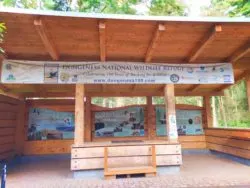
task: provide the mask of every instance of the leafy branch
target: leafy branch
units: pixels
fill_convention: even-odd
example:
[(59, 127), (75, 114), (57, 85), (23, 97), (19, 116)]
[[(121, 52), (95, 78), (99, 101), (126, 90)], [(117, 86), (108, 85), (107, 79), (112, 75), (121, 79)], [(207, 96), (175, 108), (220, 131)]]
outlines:
[[(0, 43), (3, 43), (4, 37), (4, 35), (6, 31), (6, 27), (4, 23), (0, 23)], [(4, 54), (4, 50), (1, 46), (0, 49), (0, 54)]]

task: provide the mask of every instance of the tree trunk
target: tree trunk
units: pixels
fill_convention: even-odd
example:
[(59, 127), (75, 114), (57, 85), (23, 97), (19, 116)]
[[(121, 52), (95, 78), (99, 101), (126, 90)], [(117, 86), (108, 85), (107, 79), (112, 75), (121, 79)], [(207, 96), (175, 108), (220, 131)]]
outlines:
[(212, 97), (212, 108), (213, 122), (214, 127), (218, 127), (217, 120), (216, 106), (215, 103), (215, 97)]
[(221, 111), (222, 119), (223, 117), (224, 126), (227, 127), (227, 123), (226, 116), (225, 112), (224, 105), (222, 98), (223, 97), (219, 97), (219, 102)]

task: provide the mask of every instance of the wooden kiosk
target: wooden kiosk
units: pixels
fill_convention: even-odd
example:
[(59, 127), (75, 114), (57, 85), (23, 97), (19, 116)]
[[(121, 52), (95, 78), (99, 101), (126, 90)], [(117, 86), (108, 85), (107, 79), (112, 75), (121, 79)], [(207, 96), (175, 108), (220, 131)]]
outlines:
[[(149, 175), (156, 175), (156, 167), (180, 166), (182, 162), (182, 149), (211, 149), (250, 159), (249, 136), (249, 130), (221, 130), (213, 128), (210, 97), (223, 95), (223, 90), (232, 84), (132, 84), (104, 84), (100, 83), (90, 84), (20, 83), (0, 83), (1, 94), (0, 99), (0, 139), (4, 140), (0, 145), (0, 159), (10, 158), (16, 155), (53, 154), (71, 153), (71, 171), (104, 169), (104, 174), (109, 177), (119, 174), (145, 173)], [(208, 64), (222, 62), (227, 62), (233, 65), (235, 82), (245, 78), (249, 75), (249, 52), (250, 20), (230, 19), (217, 20), (213, 19), (194, 20), (189, 18), (154, 17), (98, 15), (74, 13), (67, 13), (67, 17), (62, 12), (54, 12), (50, 13), (26, 10), (13, 11), (7, 9), (0, 12), (1, 21), (5, 22), (8, 29), (5, 38), (4, 48), (7, 56), (1, 59), (28, 60), (45, 62), (53, 60), (56, 64), (65, 63), (69, 64), (73, 61), (93, 61), (104, 64), (108, 61), (131, 62), (144, 62), (149, 64), (153, 62), (179, 64)], [(125, 97), (142, 96), (147, 98), (147, 104), (143, 106), (145, 119), (144, 136), (96, 138), (94, 134), (94, 128), (93, 113), (97, 111), (108, 110), (91, 104), (91, 97), (115, 97)], [(63, 112), (73, 112), (75, 116), (75, 126), (74, 139), (66, 140), (43, 140), (27, 141), (28, 119), (28, 112), (31, 107), (45, 108)], [(176, 116), (176, 109), (197, 110), (202, 111), (202, 124), (205, 131), (200, 135), (178, 136), (176, 123), (170, 124), (170, 118)], [(156, 132), (154, 104), (152, 102), (152, 96), (164, 96), (166, 112), (165, 116), (167, 136), (157, 136)], [(175, 96), (203, 96), (203, 107), (175, 104)], [(237, 141), (233, 136), (238, 135)], [(248, 80), (248, 92), (250, 85)]]

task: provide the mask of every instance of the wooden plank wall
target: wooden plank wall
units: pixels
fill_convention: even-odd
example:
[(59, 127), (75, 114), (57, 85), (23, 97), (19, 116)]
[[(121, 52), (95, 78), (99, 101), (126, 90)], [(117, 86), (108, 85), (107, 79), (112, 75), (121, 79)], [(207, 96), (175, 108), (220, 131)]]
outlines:
[(206, 135), (207, 147), (211, 150), (213, 150), (229, 154), (247, 159), (250, 159), (250, 130), (244, 129), (224, 129), (212, 128), (210, 129), (206, 129), (205, 134)]
[(71, 145), (72, 145), (74, 141), (71, 139), (69, 140), (53, 140), (35, 141), (26, 141), (24, 145), (24, 152), (23, 150), (24, 155), (38, 155), (57, 154), (69, 154), (71, 151)]
[(2, 160), (10, 158), (14, 156), (15, 154), (15, 136), (18, 117), (19, 101), (19, 100), (11, 98), (6, 96), (0, 95), (0, 160)]

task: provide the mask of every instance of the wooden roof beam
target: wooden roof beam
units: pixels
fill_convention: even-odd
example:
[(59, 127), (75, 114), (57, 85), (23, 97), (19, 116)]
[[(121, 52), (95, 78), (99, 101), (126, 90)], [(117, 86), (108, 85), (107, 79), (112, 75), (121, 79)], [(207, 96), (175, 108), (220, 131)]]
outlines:
[(101, 86), (102, 88), (102, 92), (107, 92), (107, 85), (106, 84), (102, 84)]
[(234, 63), (244, 56), (246, 54), (250, 52), (250, 41), (247, 42), (247, 43), (236, 51), (235, 51), (231, 57), (227, 59), (227, 61), (233, 64)]
[(195, 84), (193, 85), (186, 91), (191, 92), (196, 91), (200, 85), (201, 84)]
[(158, 90), (159, 92), (163, 92), (165, 88), (165, 86), (166, 84), (162, 85), (161, 85)]
[(222, 29), (221, 25), (216, 25), (214, 26), (213, 26), (211, 30), (205, 35), (201, 41), (201, 43), (200, 43), (196, 46), (194, 48), (189, 57), (187, 61), (189, 63), (193, 63), (203, 51), (207, 45), (213, 41), (215, 39), (216, 35), (222, 31)]
[(132, 84), (131, 89), (132, 92), (136, 90), (137, 85), (136, 84)]
[(2, 84), (0, 84), (0, 90), (2, 90), (4, 92), (9, 92), (11, 90)]
[(99, 34), (100, 50), (100, 61), (105, 62), (106, 60), (106, 26), (105, 22), (101, 21), (99, 23)]
[(17, 99), (21, 101), (25, 101), (23, 100), (25, 99), (23, 95), (14, 93), (6, 92), (4, 92), (0, 90), (0, 95), (2, 95)]
[(148, 47), (145, 58), (145, 62), (147, 63), (151, 61), (152, 59), (153, 53), (162, 35), (165, 30), (165, 26), (162, 24), (158, 24), (156, 29), (155, 30), (151, 41)]
[(44, 84), (34, 84), (33, 87), (35, 92), (40, 93), (45, 96), (46, 96), (46, 92), (47, 93), (45, 86), (44, 88)]
[(44, 22), (39, 18), (40, 19), (35, 19), (34, 22), (35, 27), (44, 45), (46, 50), (50, 55), (53, 60), (59, 60), (59, 55), (54, 44), (46, 27)]
[(9, 96), (7, 97), (15, 98), (19, 100), (22, 100), (23, 102), (24, 98), (22, 95), (14, 93), (13, 91), (12, 93), (12, 90), (4, 85), (0, 83), (0, 95)]
[[(90, 96), (91, 97), (122, 97), (138, 97), (143, 96), (141, 97), (150, 96), (164, 96), (162, 90), (161, 92), (157, 91), (151, 92), (153, 91), (138, 91), (134, 92), (128, 91), (122, 92), (124, 91), (108, 91), (106, 92), (99, 93), (97, 92), (86, 92), (86, 97)], [(223, 92), (203, 92), (205, 91), (190, 92), (180, 91), (176, 90), (175, 93), (176, 96), (222, 96), (224, 95)], [(46, 95), (39, 93), (25, 93), (25, 97), (46, 97), (44, 98), (53, 97), (74, 97), (74, 93), (73, 92), (57, 93), (47, 92)]]

